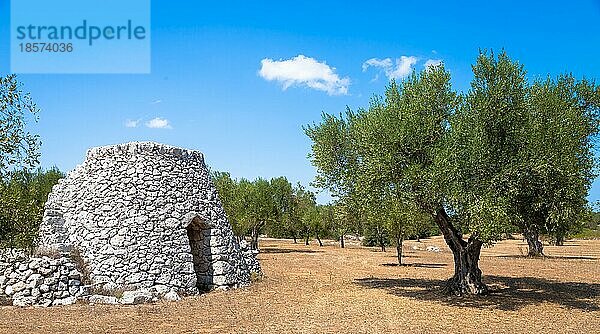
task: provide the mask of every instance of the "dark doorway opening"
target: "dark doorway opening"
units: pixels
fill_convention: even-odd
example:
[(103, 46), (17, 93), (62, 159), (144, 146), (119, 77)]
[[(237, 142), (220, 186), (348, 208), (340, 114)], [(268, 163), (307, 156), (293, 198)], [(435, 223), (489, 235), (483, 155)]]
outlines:
[(208, 242), (210, 237), (210, 228), (206, 222), (199, 217), (194, 217), (187, 227), (187, 233), (193, 258), (193, 264), (197, 279), (197, 283), (196, 285), (200, 292), (210, 290), (211, 280), (209, 274), (210, 261), (207, 259), (210, 255), (210, 247)]

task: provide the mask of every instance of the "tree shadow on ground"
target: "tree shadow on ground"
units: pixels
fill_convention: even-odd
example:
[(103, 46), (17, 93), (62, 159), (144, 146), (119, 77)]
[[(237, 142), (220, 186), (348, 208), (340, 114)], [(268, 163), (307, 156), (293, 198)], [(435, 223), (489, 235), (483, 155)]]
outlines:
[(397, 263), (385, 263), (381, 265), (383, 266), (392, 267), (396, 267), (400, 266), (405, 267), (409, 267), (428, 268), (442, 268), (447, 266), (447, 264), (435, 263), (404, 263), (400, 265)]
[(577, 256), (563, 255), (561, 256), (547, 255), (539, 257), (532, 257), (525, 255), (488, 255), (484, 257), (488, 257), (507, 258), (519, 259), (542, 260), (550, 259), (553, 260), (597, 260), (597, 258), (589, 256)]
[[(403, 254), (402, 257), (403, 259), (408, 258), (418, 258), (419, 256), (407, 254)], [(390, 254), (390, 255), (384, 257), (391, 258), (397, 259), (397, 256), (395, 255)]]
[(325, 251), (319, 251), (308, 249), (297, 249), (277, 248), (261, 248), (259, 253), (268, 254), (272, 254), (293, 253), (322, 253)]
[(440, 280), (405, 278), (396, 279), (376, 278), (368, 278), (356, 279), (355, 283), (361, 286), (369, 288), (382, 289), (393, 295), (427, 301), (434, 301), (453, 306), (514, 311), (530, 305), (540, 304), (546, 302), (557, 304), (566, 308), (587, 311), (600, 311), (600, 284), (594, 283), (559, 282), (541, 278), (527, 277), (518, 278), (498, 276), (485, 276), (484, 281), (490, 289), (490, 294), (486, 296), (464, 297), (458, 297), (446, 294), (443, 289), (447, 281)]

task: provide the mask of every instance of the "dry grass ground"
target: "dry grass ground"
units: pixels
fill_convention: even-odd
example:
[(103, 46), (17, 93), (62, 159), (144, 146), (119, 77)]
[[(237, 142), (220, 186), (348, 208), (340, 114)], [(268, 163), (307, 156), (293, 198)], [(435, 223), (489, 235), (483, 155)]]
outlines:
[[(0, 333), (288, 333), (477, 333), (486, 332), (509, 333), (552, 333), (556, 332), (593, 333), (600, 331), (600, 241), (569, 240), (563, 247), (546, 247), (547, 259), (530, 259), (521, 257), (527, 246), (521, 240), (507, 240), (482, 252), (481, 267), (492, 292), (491, 296), (469, 299), (448, 297), (439, 292), (439, 287), (452, 273), (452, 257), (440, 238), (405, 243), (406, 266), (394, 266), (395, 255), (392, 249), (385, 253), (357, 246), (341, 249), (331, 243), (323, 247), (295, 244), (286, 240), (263, 240), (260, 257), (266, 276), (252, 287), (188, 298), (180, 302), (133, 306), (77, 305), (49, 309), (4, 307), (0, 309)], [(435, 253), (413, 249), (413, 245), (423, 249), (429, 245), (439, 246), (443, 252)]]

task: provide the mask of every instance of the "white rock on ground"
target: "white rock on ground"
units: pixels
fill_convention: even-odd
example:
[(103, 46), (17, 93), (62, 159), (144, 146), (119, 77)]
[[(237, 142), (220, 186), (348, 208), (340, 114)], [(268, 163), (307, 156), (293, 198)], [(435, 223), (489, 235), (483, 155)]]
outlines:
[(439, 252), (441, 251), (439, 247), (433, 246), (427, 246), (426, 250), (430, 252)]
[(135, 305), (149, 302), (153, 300), (154, 296), (150, 292), (141, 290), (136, 290), (134, 291), (125, 291), (119, 301), (121, 304), (128, 305)]
[(181, 297), (175, 291), (171, 290), (171, 291), (167, 293), (163, 296), (163, 300), (164, 299), (168, 301), (177, 301), (181, 300)]
[(96, 295), (93, 295), (89, 296), (88, 301), (89, 303), (100, 304), (118, 304), (119, 302), (117, 298), (113, 296)]

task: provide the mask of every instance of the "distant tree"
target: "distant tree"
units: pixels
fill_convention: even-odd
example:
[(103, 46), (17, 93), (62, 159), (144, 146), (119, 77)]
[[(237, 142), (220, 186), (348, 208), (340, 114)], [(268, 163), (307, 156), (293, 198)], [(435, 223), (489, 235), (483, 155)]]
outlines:
[(529, 108), (526, 131), (525, 151), (520, 155), (520, 165), (517, 173), (512, 173), (512, 182), (518, 182), (518, 187), (507, 187), (515, 198), (511, 203), (520, 218), (517, 224), (526, 234), (529, 246), (529, 255), (535, 256), (542, 255), (541, 243), (536, 240), (536, 232), (545, 233), (551, 236), (554, 244), (562, 245), (567, 235), (580, 231), (588, 214), (587, 194), (596, 175), (594, 168), (595, 156), (593, 150), (593, 142), (598, 133), (600, 97), (600, 89), (594, 84), (585, 80), (578, 81), (568, 74), (554, 79), (537, 80), (530, 88), (528, 94)]
[(26, 128), (29, 121), (36, 121), (39, 110), (28, 93), (23, 92), (15, 75), (0, 77), (0, 224), (0, 247), (19, 247), (30, 248), (34, 246), (37, 231), (43, 211), (43, 205), (52, 182), (43, 178), (47, 177), (40, 171), (33, 173), (29, 170), (38, 164), (40, 140), (38, 136), (28, 132)]
[(595, 204), (591, 205), (590, 211), (584, 224), (584, 228), (587, 228), (593, 230), (600, 230), (600, 202), (596, 202)]
[(318, 242), (321, 247), (323, 246), (322, 238), (330, 237), (332, 228), (334, 224), (334, 219), (335, 219), (333, 206), (329, 205), (317, 205), (314, 209), (316, 212), (316, 217), (311, 222), (311, 229), (315, 236)]
[(294, 216), (295, 228), (299, 236), (302, 236), (305, 240), (305, 245), (309, 245), (311, 230), (313, 223), (318, 217), (318, 213), (316, 209), (316, 198), (315, 194), (305, 188), (304, 186), (298, 184), (294, 189)]
[(369, 216), (365, 218), (362, 245), (369, 247), (379, 247), (382, 252), (386, 252), (386, 247), (391, 245), (390, 235), (384, 220), (380, 217), (374, 216)]
[(351, 202), (349, 197), (337, 200), (334, 205), (333, 203), (334, 218), (332, 223), (331, 232), (340, 243), (340, 248), (345, 248), (345, 236), (351, 231), (357, 231), (361, 229), (362, 216), (356, 205)]
[(234, 233), (239, 240), (243, 238), (248, 228), (245, 224), (243, 214), (242, 207), (241, 184), (236, 180), (231, 178), (230, 174), (226, 172), (212, 171), (211, 174), (212, 179), (217, 191), (224, 210), (231, 225)]
[(275, 214), (269, 230), (278, 235), (291, 234), (288, 229), (290, 225), (289, 223), (292, 218), (293, 212), (293, 188), (291, 183), (284, 177), (278, 177), (270, 180), (270, 186), (275, 206)]
[(250, 228), (251, 234), (251, 249), (258, 249), (258, 239), (262, 229), (269, 223), (275, 221), (279, 216), (277, 204), (273, 195), (270, 182), (261, 178), (259, 178), (250, 184), (248, 193), (246, 197), (244, 218)]
[(430, 226), (432, 222), (431, 216), (427, 215), (416, 209), (407, 207), (407, 204), (399, 201), (394, 201), (385, 206), (389, 209), (381, 213), (386, 216), (387, 228), (392, 239), (393, 243), (396, 247), (398, 265), (402, 265), (402, 249), (404, 240), (419, 233), (419, 228)]
[(2, 177), (0, 183), (0, 247), (21, 248), (33, 249), (37, 240), (39, 226), (42, 220), (45, 202), (53, 186), (64, 176), (59, 170), (55, 168), (45, 171), (39, 168), (33, 172), (26, 169), (9, 172)]
[[(302, 215), (309, 206), (314, 207), (314, 194), (306, 191), (303, 187), (297, 188), (292, 187), (291, 183), (284, 177), (273, 178), (269, 181), (261, 178), (251, 181), (244, 179), (232, 179), (229, 173), (219, 172), (212, 172), (212, 177), (225, 211), (236, 236), (240, 239), (245, 238), (249, 233), (251, 242), (251, 248), (258, 249), (258, 238), (264, 231), (277, 236), (291, 235), (295, 238), (303, 230)], [(306, 198), (301, 197), (312, 196), (308, 203)]]

